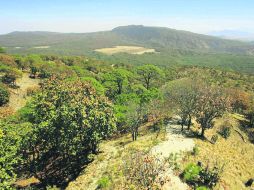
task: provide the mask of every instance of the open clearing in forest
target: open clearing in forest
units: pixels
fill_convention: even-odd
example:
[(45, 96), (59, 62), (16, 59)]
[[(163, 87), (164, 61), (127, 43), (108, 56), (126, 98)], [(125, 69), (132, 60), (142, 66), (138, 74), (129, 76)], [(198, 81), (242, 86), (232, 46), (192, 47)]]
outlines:
[(144, 47), (136, 46), (114, 46), (116, 47), (109, 48), (95, 49), (96, 52), (104, 53), (105, 54), (110, 55), (118, 53), (124, 53), (140, 55), (146, 53), (156, 53), (155, 49), (148, 49)]
[(27, 99), (27, 90), (30, 88), (34, 88), (40, 86), (38, 85), (40, 80), (38, 79), (32, 79), (30, 78), (28, 73), (23, 73), (22, 77), (18, 79), (17, 79), (16, 83), (19, 88), (15, 89), (11, 89), (11, 91), (9, 103), (9, 107), (16, 111), (24, 106), (25, 106)]

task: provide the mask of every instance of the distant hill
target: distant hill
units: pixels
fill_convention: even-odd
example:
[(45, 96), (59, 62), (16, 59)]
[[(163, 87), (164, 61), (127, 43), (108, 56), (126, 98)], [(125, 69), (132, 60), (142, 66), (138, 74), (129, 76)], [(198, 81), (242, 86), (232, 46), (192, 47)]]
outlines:
[[(15, 32), (4, 35), (0, 35), (0, 45), (7, 47), (7, 51), (14, 53), (33, 53), (42, 52), (46, 53), (48, 52), (62, 54), (62, 53), (73, 54), (84, 54), (89, 51), (95, 50), (93, 49), (110, 47), (118, 45), (134, 45), (154, 48), (158, 51), (163, 52), (167, 52), (173, 49), (190, 51), (203, 52), (231, 53), (244, 54), (254, 54), (254, 46), (251, 44), (237, 41), (221, 39), (219, 38), (183, 31), (159, 27), (147, 27), (139, 25), (132, 25), (130, 26), (124, 26), (118, 27), (110, 31), (90, 33), (65, 33), (43, 32)], [(37, 50), (41, 48), (33, 48), (36, 47), (40, 47), (43, 46), (48, 46), (48, 48), (43, 50)]]
[(254, 39), (254, 33), (247, 32), (239, 30), (223, 30), (221, 31), (216, 31), (208, 33), (209, 35), (216, 36), (221, 38), (228, 39), (244, 41), (253, 41)]
[[(26, 54), (37, 53), (42, 54), (75, 55), (84, 55), (92, 57), (115, 64), (121, 63), (138, 65), (139, 64), (154, 64), (164, 66), (172, 66), (178, 64), (182, 64), (192, 66), (201, 66), (231, 70), (247, 73), (254, 74), (254, 43), (223, 39), (216, 37), (161, 27), (148, 27), (140, 25), (132, 25), (128, 26), (120, 26), (110, 31), (106, 31), (90, 33), (66, 33), (44, 32), (14, 32), (4, 35), (0, 35), (0, 46), (4, 46), (7, 53), (20, 54)], [(154, 50), (160, 53), (146, 53), (142, 55), (132, 55), (125, 53), (119, 53), (111, 55), (107, 55), (93, 51), (96, 49), (113, 47), (115, 46), (138, 46)]]

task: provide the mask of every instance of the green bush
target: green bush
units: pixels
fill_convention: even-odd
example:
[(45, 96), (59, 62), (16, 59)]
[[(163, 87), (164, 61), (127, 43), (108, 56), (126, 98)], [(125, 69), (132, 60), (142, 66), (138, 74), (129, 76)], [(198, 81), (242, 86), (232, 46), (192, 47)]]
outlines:
[(208, 188), (204, 186), (201, 186), (196, 189), (197, 190), (210, 190)]
[(226, 126), (224, 126), (220, 129), (219, 133), (223, 138), (228, 139), (231, 133), (231, 128)]
[(10, 94), (6, 87), (5, 87), (2, 85), (0, 85), (0, 106), (2, 106), (8, 103), (9, 101)]
[(182, 174), (183, 179), (190, 185), (194, 187), (194, 188), (199, 187), (201, 190), (205, 188), (206, 187), (211, 188), (215, 186), (219, 180), (221, 174), (223, 170), (223, 167), (220, 168), (216, 166), (211, 168), (210, 169), (207, 165), (204, 169), (201, 165), (202, 164), (195, 165), (197, 164), (190, 163), (184, 170)]
[(188, 182), (197, 181), (199, 178), (199, 174), (202, 169), (201, 167), (196, 165), (197, 164), (191, 163), (184, 169), (183, 176), (184, 180)]
[(110, 186), (110, 180), (108, 176), (104, 176), (98, 180), (98, 189), (104, 189)]

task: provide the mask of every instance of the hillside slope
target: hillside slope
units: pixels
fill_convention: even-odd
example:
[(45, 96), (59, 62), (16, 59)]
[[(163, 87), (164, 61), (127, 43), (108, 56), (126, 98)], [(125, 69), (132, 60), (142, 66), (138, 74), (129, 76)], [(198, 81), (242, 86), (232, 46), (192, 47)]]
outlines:
[[(154, 48), (161, 52), (166, 52), (173, 49), (186, 50), (190, 51), (205, 52), (230, 53), (253, 54), (254, 50), (254, 46), (248, 43), (238, 41), (228, 40), (218, 38), (189, 32), (159, 27), (149, 27), (132, 25), (130, 26), (123, 26), (115, 28), (111, 31), (88, 33), (65, 33), (43, 32), (15, 32), (4, 35), (0, 35), (0, 44), (8, 49), (8, 51), (12, 53), (36, 53), (40, 52), (45, 53), (49, 52), (54, 53), (83, 54), (90, 51), (92, 51), (97, 48), (111, 47), (117, 45), (136, 45)], [(35, 47), (48, 46), (48, 48), (37, 48)]]

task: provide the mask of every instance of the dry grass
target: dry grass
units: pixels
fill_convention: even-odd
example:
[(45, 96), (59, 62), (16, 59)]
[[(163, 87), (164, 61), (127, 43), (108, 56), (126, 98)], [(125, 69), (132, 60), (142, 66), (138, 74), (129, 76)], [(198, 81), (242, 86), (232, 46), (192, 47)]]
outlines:
[(247, 180), (254, 177), (254, 145), (249, 142), (246, 134), (242, 130), (241, 133), (247, 141), (245, 144), (241, 137), (234, 129), (240, 131), (239, 127), (239, 123), (237, 119), (233, 118), (232, 115), (229, 115), (217, 120), (213, 129), (207, 131), (206, 135), (209, 140), (212, 136), (212, 135), (216, 134), (224, 120), (229, 118), (231, 124), (233, 129), (230, 136), (227, 140), (220, 136), (215, 144), (211, 144), (210, 142), (199, 139), (195, 139), (195, 142), (199, 149), (199, 153), (195, 156), (189, 155), (186, 157), (184, 165), (190, 162), (195, 162), (200, 161), (204, 164), (209, 164), (214, 165), (218, 164), (221, 165), (225, 164), (224, 171), (222, 175), (220, 183), (214, 189), (237, 190), (242, 190), (249, 189), (244, 186), (244, 184)]
[(24, 188), (30, 186), (34, 184), (38, 184), (39, 182), (39, 180), (34, 177), (30, 177), (32, 178), (20, 180), (16, 182), (15, 181), (15, 186), (19, 187), (20, 188)]
[(160, 142), (164, 137), (164, 133), (160, 133), (157, 137), (156, 133), (149, 132), (145, 126), (140, 134), (137, 141), (133, 142), (131, 139), (131, 135), (126, 135), (122, 137), (105, 142), (101, 144), (101, 149), (103, 152), (96, 156), (94, 162), (91, 163), (84, 171), (75, 181), (71, 182), (67, 188), (67, 190), (82, 190), (84, 189), (89, 190), (96, 189), (98, 185), (98, 181), (101, 177), (106, 176), (110, 179), (112, 183), (108, 189), (121, 190), (126, 189), (124, 186), (124, 177), (122, 171), (121, 173), (121, 168), (123, 163), (124, 157), (134, 151), (140, 150), (144, 151), (148, 151), (154, 146)]
[(33, 79), (29, 78), (29, 74), (24, 72), (22, 78), (17, 79), (16, 84), (20, 87), (17, 89), (11, 89), (10, 101), (9, 102), (8, 106), (15, 111), (16, 111), (24, 106), (26, 106), (25, 105), (27, 101), (27, 90), (30, 88), (38, 88), (39, 80), (40, 79)]
[(124, 53), (135, 54), (140, 55), (146, 53), (155, 53), (155, 50), (153, 49), (148, 49), (143, 47), (135, 46), (116, 46), (112, 48), (107, 48), (97, 49), (94, 51), (102, 53), (109, 55), (115, 54), (118, 53)]

